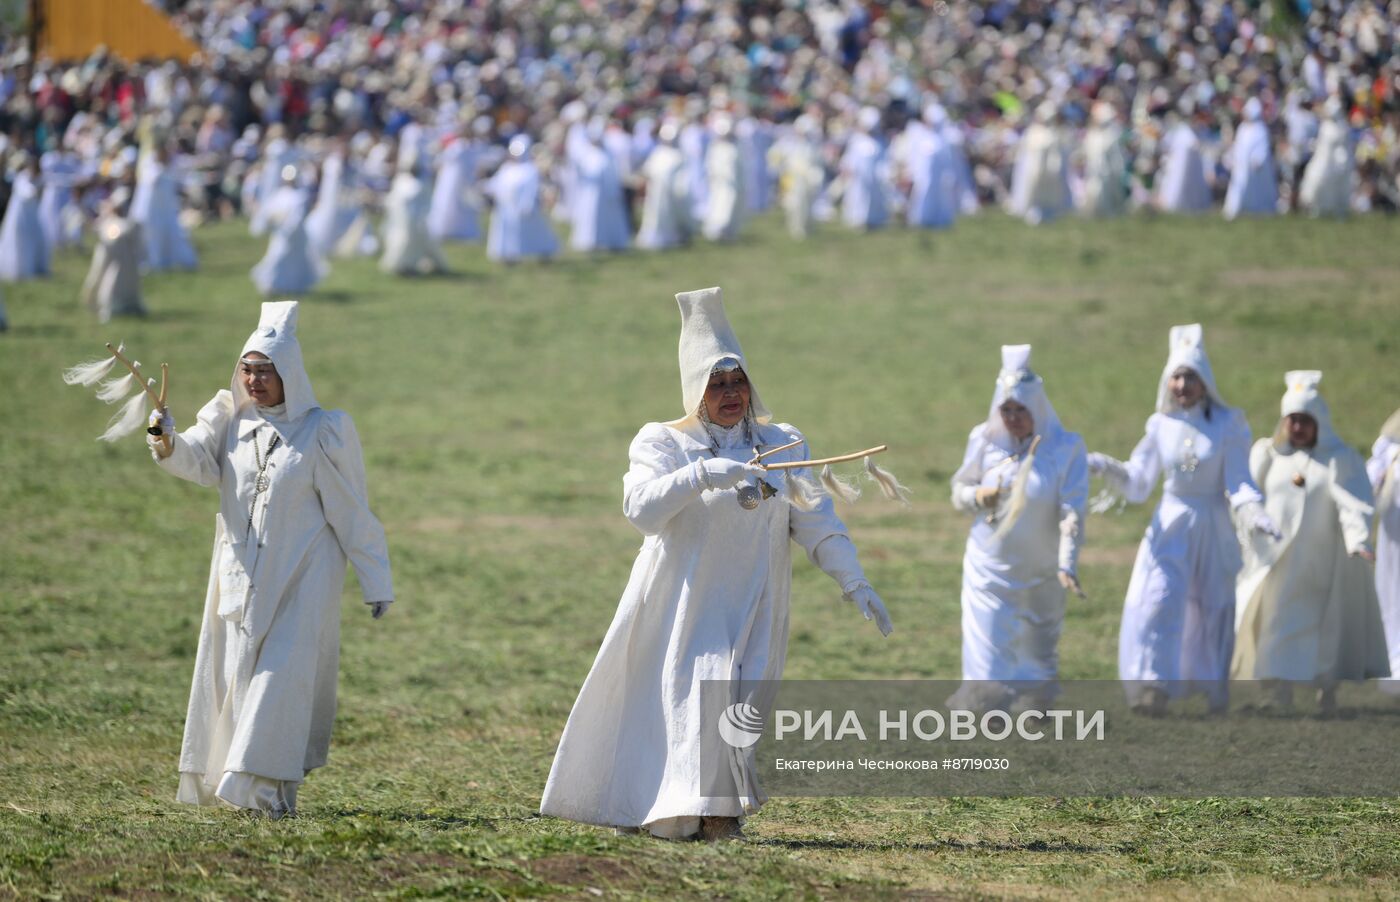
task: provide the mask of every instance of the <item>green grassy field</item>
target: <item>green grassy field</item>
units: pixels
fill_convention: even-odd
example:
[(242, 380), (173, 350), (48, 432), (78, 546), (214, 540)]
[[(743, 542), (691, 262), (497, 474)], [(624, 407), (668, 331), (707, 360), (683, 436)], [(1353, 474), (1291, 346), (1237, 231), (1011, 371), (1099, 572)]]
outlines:
[[(776, 799), (750, 822), (742, 845), (673, 844), (539, 818), (538, 801), (559, 732), (609, 621), (641, 539), (619, 512), (627, 445), (641, 423), (680, 415), (674, 291), (719, 284), (765, 400), (779, 418), (801, 426), (818, 455), (889, 442), (883, 462), (916, 492), (910, 512), (873, 497), (843, 513), (898, 630), (885, 642), (805, 560), (796, 565), (788, 677), (957, 678), (959, 564), (966, 525), (946, 497), (969, 428), (986, 414), (1002, 343), (1030, 342), (1060, 417), (1095, 449), (1126, 457), (1151, 409), (1170, 324), (1202, 320), (1223, 395), (1246, 410), (1257, 435), (1274, 427), (1286, 368), (1320, 368), (1340, 435), (1364, 449), (1400, 398), (1400, 220), (1221, 222), (1214, 218), (1059, 224), (1035, 230), (991, 214), (934, 237), (897, 230), (858, 238), (831, 229), (798, 246), (767, 218), (738, 246), (508, 268), (488, 264), (478, 247), (450, 249), (455, 276), (413, 280), (383, 277), (368, 260), (341, 264), (301, 310), (301, 340), (320, 402), (352, 412), (364, 443), (373, 504), (388, 532), (399, 601), (382, 622), (371, 622), (352, 579), (346, 590), (340, 709), (330, 763), (302, 787), (300, 817), (275, 824), (174, 803), (178, 749), (208, 568), (215, 494), (159, 473), (135, 436), (112, 447), (95, 441), (109, 412), (85, 390), (62, 385), (59, 371), (121, 338), (144, 360), (171, 363), (173, 410), (182, 427), (227, 379), (259, 308), (247, 271), (263, 250), (239, 224), (198, 231), (201, 271), (147, 279), (149, 319), (98, 325), (76, 302), (86, 258), (60, 257), (54, 279), (3, 287), (12, 327), (0, 342), (0, 761), (0, 896), (407, 897), (1089, 897), (1385, 898), (1400, 895), (1400, 801), (1380, 800), (970, 799)], [(1065, 678), (1114, 678), (1118, 616), (1137, 541), (1151, 512), (1148, 506), (1090, 520), (1081, 573), (1091, 602), (1071, 602), (1061, 649)]]

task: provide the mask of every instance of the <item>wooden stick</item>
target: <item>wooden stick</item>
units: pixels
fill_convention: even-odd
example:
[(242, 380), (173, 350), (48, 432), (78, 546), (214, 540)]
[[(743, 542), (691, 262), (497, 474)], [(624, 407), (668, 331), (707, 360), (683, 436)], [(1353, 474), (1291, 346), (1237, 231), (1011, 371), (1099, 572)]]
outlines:
[(749, 461), (750, 465), (756, 463), (765, 457), (797, 446), (803, 444), (804, 439), (799, 439), (787, 444), (762, 452)]
[(766, 469), (777, 470), (804, 468), (861, 459), (887, 450), (888, 445), (880, 445), (863, 451), (832, 457), (814, 460), (805, 460), (782, 462), (770, 464), (758, 464)]
[(158, 404), (161, 409), (165, 409), (168, 392), (168, 363), (161, 363), (161, 384), (159, 394)]
[(115, 358), (125, 365), (128, 370), (135, 376), (137, 381), (156, 406), (161, 407), (161, 400), (147, 382), (140, 372), (138, 367), (134, 364), (109, 343), (105, 345)]

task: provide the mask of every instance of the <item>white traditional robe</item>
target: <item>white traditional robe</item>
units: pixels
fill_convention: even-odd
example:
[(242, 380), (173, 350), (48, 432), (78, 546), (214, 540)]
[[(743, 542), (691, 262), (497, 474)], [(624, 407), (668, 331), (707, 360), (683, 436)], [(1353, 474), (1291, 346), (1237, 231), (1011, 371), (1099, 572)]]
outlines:
[(379, 269), (384, 272), (402, 275), (426, 271), (441, 272), (449, 269), (437, 242), (429, 233), (426, 224), (426, 217), (431, 198), (431, 186), (409, 172), (400, 172), (395, 176), (385, 204), (384, 252), (379, 262)]
[(129, 217), (141, 226), (146, 247), (145, 264), (148, 271), (179, 269), (194, 270), (197, 266), (197, 255), (179, 219), (180, 207), (178, 177), (172, 168), (149, 156), (139, 164), (137, 183), (130, 209)]
[(44, 185), (39, 204), (39, 217), (50, 252), (56, 252), (64, 247), (79, 243), (82, 217), (73, 202), (73, 188), (82, 169), (81, 164), (71, 153), (50, 150), (41, 157), (42, 181)]
[[(1392, 678), (1382, 682), (1382, 688), (1393, 694), (1400, 694), (1400, 438), (1388, 432), (1377, 439), (1367, 464), (1367, 471), (1377, 502), (1377, 519), (1375, 583), (1382, 616)], [(1400, 427), (1400, 415), (1391, 420)]]
[(50, 271), (50, 254), (38, 213), (39, 189), (27, 173), (21, 172), (15, 176), (11, 189), (11, 195), (0, 228), (0, 281), (20, 281), (48, 275)]
[(950, 120), (942, 126), (939, 132), (948, 150), (955, 185), (954, 194), (957, 199), (959, 210), (962, 215), (970, 215), (976, 213), (980, 206), (970, 164), (965, 149), (966, 137), (958, 124)]
[(1303, 206), (1314, 216), (1344, 217), (1350, 212), (1355, 167), (1353, 151), (1346, 123), (1338, 117), (1325, 119), (1320, 127), (1314, 151), (1304, 171), (1299, 189), (1299, 198)]
[(736, 141), (726, 137), (718, 137), (709, 144), (706, 159), (708, 195), (705, 215), (701, 225), (703, 235), (710, 241), (728, 241), (736, 239), (746, 213), (744, 157)]
[[(1037, 376), (1024, 379), (1004, 362), (1002, 374), (1010, 386), (999, 379), (988, 420), (972, 429), (962, 465), (953, 477), (952, 500), (957, 510), (974, 515), (963, 561), (962, 590), (962, 680), (1020, 684), (1006, 688), (1046, 700), (1054, 694), (1058, 673), (1058, 647), (1067, 596), (1057, 572), (1075, 574), (1088, 490), (1086, 451), (1081, 437), (1062, 428)], [(1024, 505), (1004, 535), (997, 535), (1011, 511), (1012, 492), (1033, 436), (1019, 442), (1004, 430), (998, 409), (1008, 398), (1025, 405), (1032, 415), (1034, 434), (1042, 436), (1024, 485)], [(995, 510), (976, 508), (976, 489), (984, 486), (1004, 489)], [(1004, 358), (1024, 348), (1023, 367), (1029, 364), (1029, 348), (1014, 345), (1003, 350)], [(962, 699), (976, 705), (970, 693)], [(969, 693), (981, 690), (969, 685)]]
[(646, 185), (641, 224), (637, 239), (637, 246), (644, 249), (662, 249), (680, 246), (688, 242), (695, 227), (692, 220), (685, 159), (677, 148), (663, 143), (654, 148), (641, 166)]
[(311, 245), (306, 224), (309, 199), (304, 190), (285, 184), (265, 204), (265, 216), (268, 226), (273, 230), (266, 253), (252, 271), (252, 279), (263, 296), (299, 296), (312, 290), (327, 274), (329, 268)]
[(509, 262), (524, 258), (553, 256), (558, 251), (558, 243), (541, 203), (539, 170), (532, 161), (505, 161), (487, 183), (486, 193), (492, 202), (486, 249), (489, 259)]
[(1084, 180), (1081, 210), (1085, 215), (1104, 218), (1122, 215), (1127, 207), (1127, 192), (1126, 187), (1127, 165), (1122, 146), (1122, 129), (1116, 122), (1105, 125), (1097, 125), (1088, 129), (1083, 139), (1084, 167)]
[(439, 157), (438, 172), (428, 213), (428, 231), (437, 241), (476, 241), (481, 238), (480, 217), (476, 194), (476, 173), (481, 154), (478, 146), (471, 142), (459, 139), (450, 144)]
[[(1236, 641), (1231, 677), (1246, 680), (1283, 680), (1311, 683), (1326, 688), (1342, 680), (1360, 680), (1389, 675), (1384, 632), (1370, 563), (1350, 553), (1366, 548), (1370, 530), (1371, 494), (1361, 457), (1339, 441), (1322, 441), (1310, 452), (1289, 447), (1285, 436), (1282, 451), (1274, 438), (1259, 439), (1251, 454), (1251, 474), (1266, 496), (1265, 507), (1284, 535), (1282, 542), (1254, 535), (1245, 546), (1245, 566), (1238, 583)], [(1294, 476), (1302, 476), (1304, 486), (1295, 485)]]
[(1246, 120), (1239, 125), (1229, 155), (1230, 180), (1223, 208), (1224, 218), (1233, 219), (1241, 215), (1274, 215), (1277, 211), (1278, 190), (1276, 170), (1268, 128), (1261, 120)]
[(296, 164), (300, 157), (296, 147), (282, 138), (274, 138), (265, 146), (260, 165), (255, 175), (255, 180), (251, 194), (245, 190), (245, 204), (251, 200), (249, 231), (254, 236), (262, 236), (270, 227), (265, 206), (281, 185), (283, 167)]
[(692, 217), (698, 221), (703, 220), (707, 208), (708, 194), (708, 187), (706, 165), (707, 153), (711, 138), (709, 131), (704, 125), (692, 122), (682, 127), (678, 137), (678, 146), (686, 160)]
[(1070, 211), (1072, 204), (1069, 183), (1069, 154), (1059, 131), (1055, 126), (1035, 121), (1028, 127), (1019, 144), (1014, 165), (1010, 202), (1010, 212), (1032, 224), (1048, 222)]
[[(541, 803), (541, 813), (591, 824), (649, 828), (663, 836), (694, 834), (700, 816), (740, 817), (756, 810), (766, 799), (747, 757), (738, 797), (706, 797), (702, 743), (713, 747), (714, 725), (701, 718), (700, 692), (702, 680), (778, 680), (782, 675), (787, 645), (792, 541), (811, 554), (827, 538), (850, 541), (828, 498), (814, 511), (803, 513), (776, 497), (749, 512), (738, 505), (736, 490), (703, 491), (697, 486), (696, 463), (713, 456), (703, 429), (694, 419), (686, 426), (647, 424), (631, 443), (630, 468), (624, 480), (624, 512), (645, 538), (615, 616), (564, 729)], [(760, 425), (755, 438), (767, 449), (800, 437), (790, 425)], [(752, 447), (739, 440), (718, 449), (719, 456), (745, 461), (754, 455)], [(769, 460), (806, 459), (805, 446), (772, 456)], [(785, 490), (776, 471), (766, 480)]]
[[(326, 259), (333, 255), (350, 256), (360, 253), (359, 245), (365, 234), (351, 235), (357, 222), (364, 217), (363, 206), (353, 198), (352, 174), (341, 154), (331, 153), (322, 164), (316, 202), (306, 219), (307, 236), (312, 248), (319, 257)], [(377, 248), (377, 243), (370, 235), (371, 255)]]
[(1206, 175), (1206, 165), (1201, 150), (1201, 140), (1189, 122), (1181, 121), (1172, 127), (1163, 142), (1164, 154), (1157, 194), (1157, 205), (1164, 211), (1178, 213), (1197, 213), (1209, 210), (1212, 203), (1212, 194)]
[(82, 300), (101, 322), (106, 323), (115, 315), (143, 315), (147, 312), (142, 298), (141, 271), (144, 249), (141, 227), (128, 219), (113, 215), (99, 219), (95, 230), (97, 241), (89, 271), (82, 288)]
[(952, 156), (940, 130), (921, 123), (911, 123), (905, 134), (905, 163), (911, 183), (907, 214), (908, 224), (915, 227), (932, 228), (946, 228), (953, 225), (958, 211), (957, 182)]
[(876, 138), (864, 132), (857, 132), (851, 135), (841, 160), (841, 168), (845, 174), (846, 180), (841, 213), (843, 221), (849, 227), (868, 230), (883, 227), (888, 219), (885, 155), (883, 146)]
[(744, 180), (743, 195), (746, 211), (750, 213), (758, 213), (767, 210), (771, 204), (771, 193), (772, 175), (768, 165), (768, 154), (774, 143), (773, 128), (769, 123), (748, 116), (736, 124), (737, 143), (740, 149), (742, 171)]
[(622, 187), (614, 160), (604, 148), (585, 141), (577, 146), (573, 161), (574, 182), (570, 199), (570, 246), (579, 252), (625, 250), (630, 242)]
[[(199, 412), (196, 424), (175, 436), (172, 456), (156, 462), (172, 475), (221, 490), (212, 561), (180, 761), (179, 801), (208, 806), (222, 802), (279, 815), (294, 810), (297, 786), (309, 771), (326, 763), (336, 705), (340, 605), (347, 558), (356, 571), (366, 603), (393, 601), (393, 593), (383, 528), (368, 506), (360, 442), (348, 415), (319, 408), (307, 380), (292, 325), (269, 315), (268, 308), (294, 308), (294, 302), (264, 305), (263, 323), (241, 352), (261, 351), (274, 361), (288, 395), (280, 413), (256, 408), (234, 376), (234, 391), (221, 391)], [(275, 435), (281, 442), (264, 458), (270, 482), (249, 525), (257, 468), (254, 444), (264, 453)]]
[(791, 134), (776, 143), (770, 154), (772, 158), (771, 167), (777, 171), (782, 204), (789, 232), (792, 237), (800, 239), (810, 235), (814, 206), (825, 182), (825, 169), (819, 148), (815, 142), (799, 134)]

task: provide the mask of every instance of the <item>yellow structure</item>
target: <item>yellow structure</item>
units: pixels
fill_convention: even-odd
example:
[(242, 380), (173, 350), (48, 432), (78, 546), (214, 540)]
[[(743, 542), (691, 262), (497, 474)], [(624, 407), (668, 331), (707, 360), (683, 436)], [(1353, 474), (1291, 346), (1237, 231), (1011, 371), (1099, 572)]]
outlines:
[(39, 52), (58, 60), (84, 59), (100, 46), (105, 46), (111, 53), (130, 61), (146, 59), (177, 59), (188, 62), (200, 47), (183, 34), (163, 13), (141, 0), (39, 0), (40, 19)]

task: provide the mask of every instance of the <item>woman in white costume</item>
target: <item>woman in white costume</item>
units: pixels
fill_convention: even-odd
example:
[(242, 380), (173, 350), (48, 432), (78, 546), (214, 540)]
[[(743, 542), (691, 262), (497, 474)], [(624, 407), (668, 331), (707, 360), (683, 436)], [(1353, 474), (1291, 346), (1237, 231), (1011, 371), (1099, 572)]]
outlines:
[(1096, 452), (1088, 455), (1089, 470), (1104, 475), (1111, 489), (1133, 504), (1145, 502), (1165, 473), (1163, 496), (1139, 548), (1125, 601), (1120, 637), (1119, 672), (1135, 710), (1155, 716), (1164, 712), (1168, 699), (1205, 690), (1212, 710), (1223, 711), (1228, 703), (1227, 679), (1233, 650), (1236, 576), (1243, 564), (1230, 510), (1253, 532), (1279, 537), (1247, 468), (1251, 434), (1243, 413), (1223, 403), (1204, 348), (1199, 323), (1171, 328), (1168, 361), (1160, 379), (1155, 413), (1147, 420), (1145, 434), (1126, 463)]
[(842, 200), (842, 220), (848, 227), (864, 230), (871, 230), (883, 227), (889, 219), (887, 191), (887, 164), (884, 146), (876, 135), (881, 119), (879, 111), (873, 107), (863, 107), (857, 115), (857, 129), (851, 134), (839, 165), (845, 177), (845, 188)]
[(781, 195), (781, 202), (790, 236), (796, 239), (803, 239), (810, 235), (814, 204), (826, 180), (825, 166), (821, 153), (822, 125), (812, 116), (804, 113), (795, 122), (790, 132), (778, 140), (770, 151), (770, 168), (777, 172)]
[(702, 234), (710, 241), (730, 241), (736, 238), (746, 214), (744, 156), (735, 138), (733, 119), (727, 112), (714, 115), (712, 124), (713, 138), (706, 152), (706, 169), (708, 189), (706, 212), (701, 225)]
[[(732, 703), (741, 701), (738, 681), (779, 680), (786, 653), (791, 572), (791, 542), (795, 542), (887, 636), (892, 628), (881, 602), (864, 576), (854, 547), (828, 496), (805, 511), (791, 504), (793, 471), (765, 471), (749, 462), (758, 447), (769, 451), (802, 437), (794, 427), (775, 423), (749, 379), (750, 369), (724, 311), (718, 287), (676, 295), (681, 310), (680, 369), (685, 416), (671, 422), (646, 424), (631, 443), (631, 466), (624, 480), (623, 512), (645, 538), (615, 616), (563, 732), (542, 801), (542, 813), (596, 825), (644, 829), (666, 838), (736, 836), (741, 820), (767, 800), (756, 780), (751, 753), (735, 753), (736, 796), (716, 797), (706, 792), (701, 750), (716, 726), (701, 715), (702, 680), (734, 680)], [(765, 462), (810, 458), (802, 446), (767, 457)]]
[(1345, 217), (1350, 211), (1355, 167), (1354, 153), (1341, 101), (1333, 96), (1325, 104), (1325, 116), (1320, 125), (1313, 154), (1304, 171), (1299, 190), (1299, 198), (1303, 207), (1313, 216)]
[(1228, 155), (1230, 178), (1223, 209), (1224, 218), (1232, 220), (1241, 215), (1274, 215), (1277, 211), (1278, 190), (1276, 170), (1268, 126), (1262, 120), (1262, 105), (1257, 98), (1250, 98), (1246, 103)]
[(306, 191), (296, 184), (297, 170), (289, 165), (283, 172), (283, 184), (263, 205), (263, 215), (272, 232), (266, 253), (251, 273), (254, 284), (265, 297), (304, 294), (311, 291), (327, 274), (329, 267), (311, 246), (306, 223), (310, 199)]
[(906, 219), (910, 226), (926, 228), (946, 228), (953, 225), (958, 211), (957, 177), (951, 152), (944, 137), (947, 114), (941, 105), (933, 102), (924, 108), (922, 121), (911, 121), (905, 132), (905, 164), (911, 187)]
[(429, 233), (426, 220), (431, 198), (432, 186), (415, 172), (415, 157), (411, 154), (405, 158), (405, 164), (394, 177), (385, 204), (384, 249), (378, 266), (382, 272), (400, 275), (447, 272), (448, 266), (437, 241)]
[(640, 167), (645, 183), (642, 218), (636, 241), (639, 248), (653, 250), (677, 247), (688, 242), (694, 230), (691, 214), (688, 181), (684, 156), (676, 146), (679, 134), (679, 123), (667, 119), (660, 127), (656, 143)]
[(538, 168), (530, 158), (531, 140), (524, 134), (514, 136), (509, 145), (509, 157), (487, 182), (485, 193), (492, 205), (487, 238), (487, 256), (491, 259), (510, 263), (523, 258), (550, 258), (558, 251), (558, 242), (544, 209), (541, 197), (541, 180)]
[(1372, 494), (1362, 457), (1344, 443), (1332, 429), (1328, 406), (1317, 390), (1322, 374), (1316, 370), (1287, 372), (1280, 421), (1273, 435), (1256, 442), (1250, 456), (1250, 473), (1264, 493), (1266, 510), (1282, 532), (1282, 542), (1255, 537), (1245, 546), (1245, 567), (1238, 582), (1236, 639), (1232, 673), (1233, 679), (1267, 681), (1274, 704), (1290, 706), (1293, 683), (1316, 687), (1322, 713), (1335, 713), (1337, 684), (1344, 680), (1362, 680), (1389, 675), (1384, 635), (1370, 562), (1375, 558), (1369, 544)]
[(141, 227), (124, 215), (128, 192), (122, 187), (108, 201), (103, 216), (97, 221), (95, 230), (97, 242), (89, 272), (82, 289), (82, 300), (103, 324), (116, 315), (143, 315), (147, 312), (142, 298), (141, 269), (144, 253)]
[(180, 220), (179, 178), (169, 164), (168, 154), (161, 148), (143, 158), (139, 164), (136, 188), (129, 217), (141, 227), (146, 247), (145, 264), (149, 272), (176, 269), (194, 270), (199, 260)]
[(1009, 212), (1034, 225), (1049, 222), (1070, 211), (1072, 204), (1069, 182), (1069, 163), (1070, 153), (1059, 128), (1059, 110), (1054, 102), (1046, 100), (1036, 107), (1033, 119), (1020, 140), (1014, 162)]
[(438, 169), (427, 219), (428, 231), (437, 241), (477, 241), (481, 239), (480, 216), (477, 189), (477, 170), (482, 154), (482, 148), (465, 136), (457, 135), (443, 150), (438, 161)]
[(582, 139), (575, 142), (569, 154), (573, 179), (569, 198), (570, 230), (570, 247), (583, 252), (626, 250), (630, 240), (621, 177), (615, 161), (603, 145), (605, 125), (602, 119), (594, 117), (584, 129)]
[(1119, 216), (1125, 212), (1128, 200), (1126, 186), (1128, 166), (1123, 149), (1123, 133), (1114, 106), (1104, 101), (1099, 101), (1092, 106), (1091, 123), (1083, 138), (1084, 184), (1080, 207), (1082, 213), (1090, 217), (1103, 218)]
[(308, 772), (326, 763), (336, 704), (340, 608), (347, 558), (357, 573), (363, 596), (377, 619), (394, 599), (384, 531), (368, 505), (360, 444), (352, 422), (344, 412), (322, 409), (314, 397), (296, 336), (297, 302), (264, 303), (259, 324), (244, 346), (234, 370), (230, 390), (221, 391), (200, 410), (195, 426), (176, 434), (171, 416), (152, 415), (154, 431), (174, 437), (168, 457), (158, 436), (149, 439), (156, 462), (170, 474), (220, 491), (213, 557), (180, 761), (179, 801), (203, 805), (226, 804), (276, 817), (294, 812), (298, 787)]
[(1157, 187), (1157, 204), (1162, 211), (1175, 213), (1200, 213), (1210, 209), (1212, 202), (1211, 188), (1207, 179), (1201, 139), (1191, 121), (1194, 105), (1183, 103), (1181, 115), (1169, 129), (1162, 143), (1161, 181)]
[(962, 602), (962, 701), (979, 708), (1015, 701), (1045, 702), (1057, 694), (1058, 648), (1068, 589), (1079, 593), (1077, 563), (1088, 490), (1085, 445), (1078, 434), (1064, 430), (1045, 392), (1042, 379), (1030, 369), (1030, 345), (1002, 347), (1002, 364), (987, 419), (972, 429), (963, 463), (952, 479), (952, 505), (974, 517), (963, 561)]
[(1396, 411), (1384, 424), (1367, 463), (1367, 472), (1376, 499), (1377, 521), (1375, 579), (1388, 650), (1391, 679), (1381, 681), (1381, 687), (1389, 693), (1400, 695), (1400, 411)]
[(355, 253), (354, 242), (341, 253), (341, 247), (356, 222), (362, 215), (361, 204), (354, 199), (353, 176), (343, 154), (333, 150), (321, 164), (319, 185), (315, 204), (306, 218), (306, 230), (311, 247), (320, 258), (327, 259), (334, 254), (348, 256)]
[(10, 197), (0, 227), (0, 281), (21, 281), (48, 275), (50, 271), (50, 253), (39, 215), (39, 193), (37, 165), (26, 163), (20, 166), (12, 182)]

